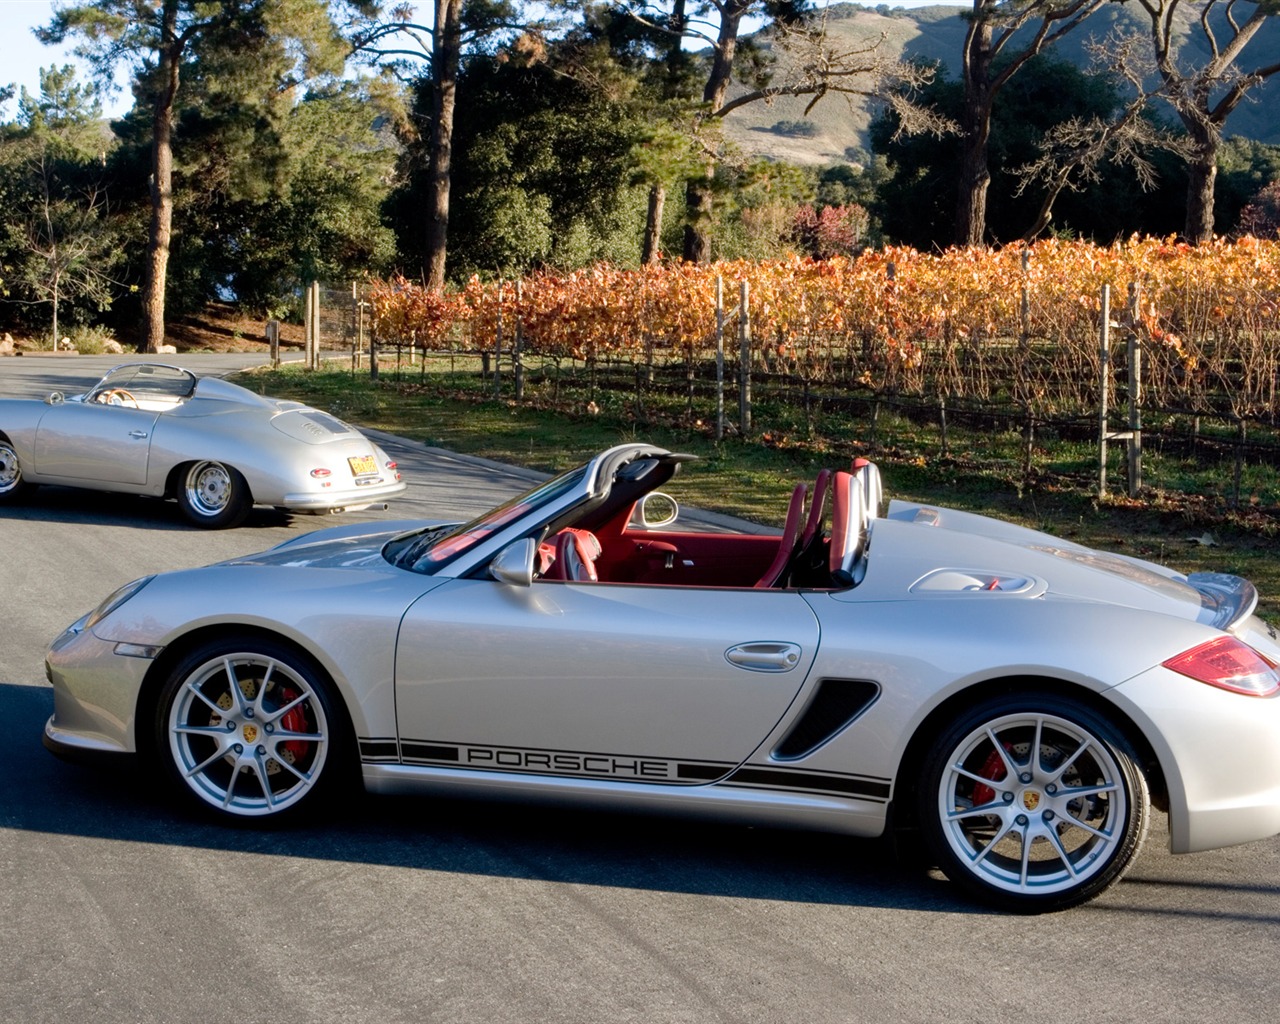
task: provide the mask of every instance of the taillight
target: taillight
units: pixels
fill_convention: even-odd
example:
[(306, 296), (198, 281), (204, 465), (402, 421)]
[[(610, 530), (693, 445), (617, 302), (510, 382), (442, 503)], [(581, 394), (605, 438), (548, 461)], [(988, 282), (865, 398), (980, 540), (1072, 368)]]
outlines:
[(1270, 696), (1280, 690), (1280, 675), (1275, 664), (1241, 641), (1231, 636), (1223, 636), (1209, 641), (1164, 662), (1164, 667), (1202, 682), (1233, 692), (1260, 697)]

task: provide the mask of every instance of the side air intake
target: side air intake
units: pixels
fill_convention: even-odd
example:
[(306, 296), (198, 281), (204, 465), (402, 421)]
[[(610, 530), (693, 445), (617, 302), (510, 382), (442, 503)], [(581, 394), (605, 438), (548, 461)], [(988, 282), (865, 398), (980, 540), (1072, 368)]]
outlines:
[(808, 705), (795, 724), (774, 750), (773, 757), (785, 760), (795, 760), (808, 755), (856, 719), (874, 702), (880, 691), (878, 683), (862, 680), (826, 679), (820, 682)]

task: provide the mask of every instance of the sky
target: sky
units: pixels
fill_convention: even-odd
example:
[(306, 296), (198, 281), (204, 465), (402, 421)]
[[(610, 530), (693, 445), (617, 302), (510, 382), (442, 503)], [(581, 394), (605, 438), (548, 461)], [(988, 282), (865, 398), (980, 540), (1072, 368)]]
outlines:
[[(38, 92), (39, 68), (67, 63), (68, 59), (60, 48), (43, 46), (31, 33), (32, 28), (48, 22), (52, 14), (52, 3), (47, 0), (0, 0), (0, 85), (14, 84), (25, 87), (31, 92)], [(16, 113), (16, 99), (0, 110), (0, 118), (7, 120)], [(124, 103), (124, 96), (116, 98)]]
[[(40, 68), (71, 63), (82, 66), (81, 78), (88, 79), (87, 71), (69, 52), (69, 48), (46, 46), (33, 37), (32, 29), (48, 22), (52, 16), (54, 4), (51, 0), (0, 0), (0, 85), (15, 84), (38, 94)], [(123, 115), (131, 104), (131, 96), (127, 88), (119, 88), (112, 94), (103, 97), (104, 114), (109, 117)], [(888, 6), (915, 7), (948, 0), (889, 0)], [(0, 121), (7, 121), (16, 114), (16, 99), (0, 109)], [(866, 0), (867, 6), (874, 6), (879, 0)]]
[[(70, 62), (81, 68), (80, 78), (88, 80), (88, 70), (70, 52), (71, 47), (46, 46), (38, 41), (31, 32), (34, 28), (48, 23), (53, 14), (54, 0), (0, 0), (0, 86), (11, 84), (27, 88), (29, 92), (39, 93), (39, 69)], [(132, 104), (132, 95), (127, 89), (127, 76), (120, 79), (121, 88), (103, 98), (104, 115), (111, 117), (123, 116)], [(17, 98), (0, 109), (0, 121), (8, 120), (16, 114)], [(430, 20), (430, 3), (424, 3), (427, 8), (426, 17)]]

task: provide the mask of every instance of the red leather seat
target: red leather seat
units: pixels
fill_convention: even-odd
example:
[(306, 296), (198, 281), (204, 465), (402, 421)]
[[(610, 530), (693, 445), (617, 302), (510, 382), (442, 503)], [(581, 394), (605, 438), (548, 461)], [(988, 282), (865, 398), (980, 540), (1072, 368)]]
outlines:
[(837, 471), (832, 478), (832, 524), (828, 566), (833, 585), (841, 588), (858, 583), (864, 570), (863, 559), (867, 541), (867, 508), (861, 476)]
[(883, 499), (883, 485), (878, 466), (863, 458), (854, 458), (851, 464), (850, 473), (860, 478), (862, 485), (866, 519), (872, 520), (878, 517)]
[(586, 530), (568, 528), (561, 531), (553, 537), (554, 560), (544, 574), (544, 579), (598, 582), (595, 562), (602, 552), (602, 546), (594, 534)]
[(828, 491), (832, 472), (826, 468), (819, 472), (814, 485), (808, 517), (799, 544), (801, 550), (807, 549), (815, 536), (822, 533)]
[(804, 483), (797, 485), (793, 493), (778, 550), (771, 565), (754, 585), (755, 588), (770, 588), (781, 584), (795, 554), (804, 516), (804, 504), (808, 489)]

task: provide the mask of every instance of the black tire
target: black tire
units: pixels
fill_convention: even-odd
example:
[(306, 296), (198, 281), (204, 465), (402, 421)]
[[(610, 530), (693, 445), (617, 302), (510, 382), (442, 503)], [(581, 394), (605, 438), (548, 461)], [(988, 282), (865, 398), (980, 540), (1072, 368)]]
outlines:
[(0, 504), (14, 503), (29, 495), (36, 486), (24, 480), (19, 459), (15, 448), (8, 440), (0, 436)]
[(1037, 913), (1066, 909), (1094, 898), (1119, 880), (1141, 848), (1149, 826), (1150, 798), (1137, 756), (1122, 734), (1095, 711), (1055, 694), (1027, 693), (988, 699), (960, 716), (934, 743), (919, 778), (917, 811), (923, 835), (939, 867), (950, 880), (985, 902), (1014, 912)]
[(186, 798), (223, 819), (273, 821), (294, 817), (321, 804), (327, 793), (342, 785), (351, 763), (348, 720), (324, 672), (308, 657), (271, 638), (231, 637), (198, 647), (174, 665), (162, 687), (154, 719), (154, 749), (170, 783)]
[(211, 529), (229, 528), (240, 524), (247, 516), (252, 506), (252, 500), (248, 486), (242, 475), (232, 467), (216, 461), (203, 461), (187, 465), (181, 473), (177, 490), (177, 499), (182, 512), (190, 522), (199, 527)]

